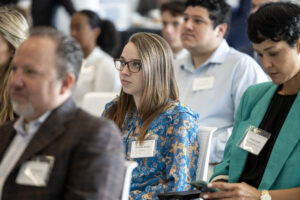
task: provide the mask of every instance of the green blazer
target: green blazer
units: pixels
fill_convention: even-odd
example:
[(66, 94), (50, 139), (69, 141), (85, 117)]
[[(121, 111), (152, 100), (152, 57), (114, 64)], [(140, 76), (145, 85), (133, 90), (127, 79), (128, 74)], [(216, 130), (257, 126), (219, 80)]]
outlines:
[[(267, 82), (249, 87), (244, 94), (242, 98), (236, 115), (233, 132), (226, 145), (223, 162), (216, 166), (212, 178), (219, 175), (229, 175), (229, 182), (238, 182), (247, 160), (248, 152), (238, 147), (237, 144), (243, 135), (244, 131), (247, 129), (249, 125), (259, 126), (267, 110), (271, 100), (278, 87), (271, 82)], [(295, 187), (300, 187), (300, 117), (300, 96), (299, 92), (290, 110), (279, 134), (275, 143), (267, 165), (265, 171), (258, 189), (264, 189), (268, 190), (277, 189), (285, 189)]]

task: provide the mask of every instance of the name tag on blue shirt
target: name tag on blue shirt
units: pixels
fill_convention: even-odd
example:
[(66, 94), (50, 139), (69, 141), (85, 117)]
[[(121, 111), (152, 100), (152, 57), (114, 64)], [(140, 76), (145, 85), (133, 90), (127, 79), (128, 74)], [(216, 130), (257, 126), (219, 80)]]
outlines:
[(204, 76), (206, 77), (201, 77), (194, 79), (193, 84), (193, 86), (192, 90), (194, 91), (210, 89), (214, 87), (215, 78), (212, 76)]
[(142, 143), (137, 141), (133, 141), (131, 145), (131, 149), (130, 158), (139, 158), (152, 157), (156, 154), (155, 153), (156, 140), (146, 140)]

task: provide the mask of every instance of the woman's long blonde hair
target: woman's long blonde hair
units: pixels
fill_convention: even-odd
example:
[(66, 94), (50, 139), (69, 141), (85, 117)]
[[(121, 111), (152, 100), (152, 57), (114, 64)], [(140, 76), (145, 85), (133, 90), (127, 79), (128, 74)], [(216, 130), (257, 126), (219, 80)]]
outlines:
[[(0, 33), (5, 39), (8, 43), (10, 48), (14, 52), (22, 42), (26, 39), (28, 35), (28, 31), (29, 27), (27, 22), (23, 15), (16, 10), (6, 7), (0, 7)], [(8, 81), (11, 71), (12, 66), (11, 65), (12, 57), (8, 65), (0, 68), (0, 125), (6, 121), (13, 119), (13, 112), (9, 97), (8, 87), (7, 85)]]
[[(167, 109), (170, 103), (178, 100), (178, 89), (174, 74), (173, 54), (171, 49), (166, 41), (161, 37), (155, 34), (141, 32), (143, 33), (136, 33), (130, 37), (129, 41), (135, 45), (139, 53), (142, 63), (143, 79), (145, 87), (142, 93), (141, 99), (138, 111), (138, 116), (142, 118), (143, 122), (138, 137), (138, 141), (143, 141), (145, 137), (147, 130), (154, 118)], [(114, 121), (121, 128), (124, 121), (126, 113), (130, 115), (135, 107), (136, 107), (132, 96), (125, 93), (121, 90), (119, 98), (115, 104), (107, 111), (106, 116)]]

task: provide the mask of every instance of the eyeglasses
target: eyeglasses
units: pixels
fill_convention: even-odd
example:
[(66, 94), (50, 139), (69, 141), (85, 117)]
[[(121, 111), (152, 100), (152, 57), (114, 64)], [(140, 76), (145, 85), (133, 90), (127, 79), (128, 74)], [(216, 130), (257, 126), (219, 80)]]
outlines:
[(114, 59), (114, 63), (117, 70), (122, 71), (126, 65), (127, 65), (130, 72), (135, 73), (139, 72), (142, 66), (142, 64), (140, 60), (132, 60), (127, 62), (121, 59)]

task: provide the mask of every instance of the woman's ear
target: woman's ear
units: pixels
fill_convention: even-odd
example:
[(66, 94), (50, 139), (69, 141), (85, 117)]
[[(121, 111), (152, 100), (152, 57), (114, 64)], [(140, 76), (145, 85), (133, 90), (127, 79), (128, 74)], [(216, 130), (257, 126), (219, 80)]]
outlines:
[(93, 33), (96, 39), (97, 38), (101, 35), (101, 28), (98, 27), (93, 29)]

